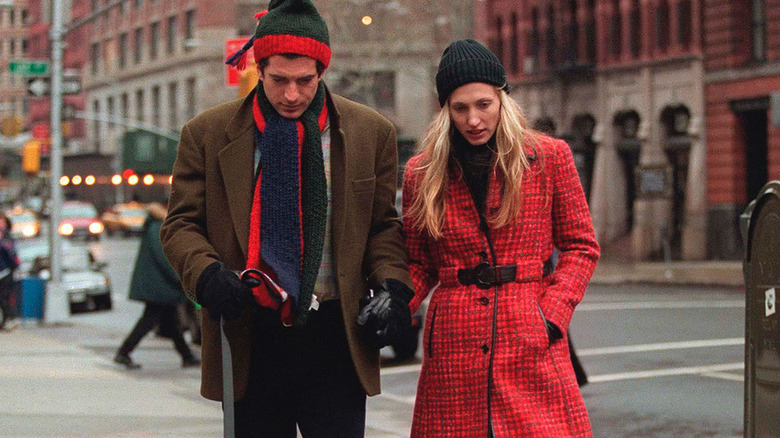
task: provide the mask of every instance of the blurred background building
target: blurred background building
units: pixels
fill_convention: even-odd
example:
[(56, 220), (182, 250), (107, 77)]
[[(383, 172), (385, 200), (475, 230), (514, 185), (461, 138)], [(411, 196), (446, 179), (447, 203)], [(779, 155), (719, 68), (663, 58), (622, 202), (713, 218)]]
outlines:
[[(605, 256), (622, 260), (740, 258), (742, 246), (737, 217), (767, 180), (780, 177), (780, 3), (769, 0), (463, 0), (313, 0), (329, 24), (334, 59), (325, 79), (332, 91), (377, 109), (397, 126), (402, 163), (439, 107), (435, 96), (435, 73), (441, 52), (454, 38), (475, 37), (493, 50), (504, 62), (513, 88), (511, 95), (521, 103), (531, 126), (567, 140), (571, 145)], [(127, 164), (144, 154), (162, 161), (171, 160), (177, 134), (185, 122), (204, 109), (235, 98), (251, 89), (257, 75), (240, 75), (238, 86), (227, 84), (225, 61), (228, 41), (253, 34), (255, 13), (267, 7), (268, 1), (237, 0), (217, 3), (199, 0), (69, 0), (67, 23), (97, 14), (96, 18), (66, 35), (65, 73), (78, 80), (79, 91), (65, 97), (65, 173), (98, 172), (106, 177), (128, 171)], [(51, 0), (13, 0), (13, 7), (0, 7), (0, 116), (10, 130), (12, 117), (22, 135), (48, 135), (48, 97), (25, 92), (25, 79), (9, 74), (7, 64), (14, 58), (47, 59)], [(101, 206), (119, 197), (142, 197), (152, 188), (119, 189), (106, 183), (104, 188), (69, 187), (66, 193), (89, 198)]]

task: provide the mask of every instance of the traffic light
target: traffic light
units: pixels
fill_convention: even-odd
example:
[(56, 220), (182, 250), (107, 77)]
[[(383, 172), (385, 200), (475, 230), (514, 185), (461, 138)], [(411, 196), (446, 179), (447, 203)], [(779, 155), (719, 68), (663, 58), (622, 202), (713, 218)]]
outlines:
[(239, 72), (239, 80), (238, 95), (240, 99), (246, 96), (254, 89), (258, 82), (258, 73), (257, 69), (256, 64), (252, 63), (248, 63), (245, 69)]
[(29, 174), (37, 174), (40, 168), (40, 158), (41, 146), (39, 141), (35, 140), (29, 140), (22, 148), (22, 167), (23, 171)]

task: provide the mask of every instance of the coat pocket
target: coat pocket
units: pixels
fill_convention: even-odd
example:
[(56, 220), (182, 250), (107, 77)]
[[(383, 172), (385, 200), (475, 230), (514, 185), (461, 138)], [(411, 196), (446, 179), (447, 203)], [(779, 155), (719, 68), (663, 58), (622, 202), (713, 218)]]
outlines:
[(425, 339), (427, 344), (426, 353), (428, 358), (431, 358), (433, 355), (433, 337), (435, 325), (437, 306), (433, 306), (429, 311), (430, 315), (428, 319), (428, 324), (426, 324), (426, 330)]

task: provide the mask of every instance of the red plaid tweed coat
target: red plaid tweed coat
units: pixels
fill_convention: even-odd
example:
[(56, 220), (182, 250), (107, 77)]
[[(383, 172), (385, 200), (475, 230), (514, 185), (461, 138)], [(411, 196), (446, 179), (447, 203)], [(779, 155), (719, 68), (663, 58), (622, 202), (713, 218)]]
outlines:
[[(490, 249), (486, 234), (480, 231), (478, 213), (459, 170), (452, 169), (446, 197), (446, 214), (442, 237), (436, 240), (412, 227), (410, 220), (405, 220), (404, 227), (410, 270), (416, 294), (411, 303), (413, 313), (436, 285), (427, 314), (424, 335), (424, 359), (418, 387), (411, 437), (487, 437), (490, 423), (497, 437), (591, 437), (590, 424), (571, 364), (565, 336), (574, 308), (581, 300), (600, 254), (587, 204), (569, 148), (565, 142), (542, 136), (539, 148), (523, 178), (523, 208), (516, 223), (489, 231), (498, 265), (517, 264), (518, 270), (515, 280), (486, 290), (459, 284), (456, 277), (458, 268), (473, 267), (490, 256)], [(422, 175), (419, 155), (408, 162), (404, 178), (403, 207), (407, 212)], [(489, 179), (487, 205), (491, 213), (500, 205), (500, 180), (495, 171)], [(543, 262), (551, 257), (554, 246), (562, 252), (553, 275), (543, 275)], [(549, 344), (544, 318), (553, 322), (564, 332), (564, 338)]]

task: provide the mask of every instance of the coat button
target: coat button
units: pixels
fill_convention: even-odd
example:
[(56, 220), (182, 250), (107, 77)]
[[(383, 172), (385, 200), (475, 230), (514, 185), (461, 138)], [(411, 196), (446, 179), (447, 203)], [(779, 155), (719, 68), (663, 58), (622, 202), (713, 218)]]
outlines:
[(480, 304), (487, 306), (488, 305), (490, 301), (488, 297), (484, 296), (486, 297), (481, 297), (479, 300)]
[(483, 344), (481, 347), (481, 350), (486, 354), (488, 353), (490, 348), (489, 347), (487, 344)]

